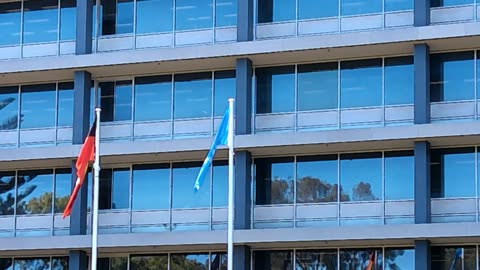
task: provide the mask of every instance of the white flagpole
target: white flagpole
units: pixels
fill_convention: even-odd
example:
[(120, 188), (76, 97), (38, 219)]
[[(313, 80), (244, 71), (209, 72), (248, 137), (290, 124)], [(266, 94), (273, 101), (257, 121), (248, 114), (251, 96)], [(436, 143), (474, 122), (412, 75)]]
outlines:
[(228, 270), (233, 270), (233, 256), (234, 220), (234, 157), (234, 125), (233, 121), (234, 107), (234, 99), (230, 97), (229, 102), (229, 111), (228, 134), (228, 140), (229, 156), (228, 169), (229, 175), (228, 180), (228, 225), (227, 254), (227, 258), (228, 262), (227, 267)]
[(98, 219), (99, 197), (99, 184), (100, 162), (100, 116), (101, 108), (95, 108), (96, 118), (95, 143), (95, 158), (94, 165), (93, 200), (93, 208), (92, 231), (92, 243), (91, 270), (97, 270), (98, 245)]

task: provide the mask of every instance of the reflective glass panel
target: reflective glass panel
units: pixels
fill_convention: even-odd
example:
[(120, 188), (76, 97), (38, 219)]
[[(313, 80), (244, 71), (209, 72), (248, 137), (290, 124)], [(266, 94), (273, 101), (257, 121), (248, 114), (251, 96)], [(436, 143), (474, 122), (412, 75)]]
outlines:
[(53, 170), (36, 170), (34, 171), (19, 171), (17, 179), (17, 214), (45, 214), (52, 213), (53, 178)]
[(5, 130), (16, 129), (18, 126), (18, 122), (19, 110), (18, 106), (19, 100), (19, 87), (15, 86), (9, 87), (0, 87), (0, 130)]
[(74, 103), (73, 99), (74, 95), (74, 85), (72, 81), (67, 83), (59, 83), (58, 86), (59, 91), (58, 94), (58, 110), (57, 112), (58, 120), (57, 126), (73, 126), (73, 111)]
[(120, 81), (116, 82), (114, 99), (115, 103), (114, 114), (114, 121), (122, 121), (131, 120), (132, 114), (132, 85), (131, 81)]
[(216, 7), (215, 12), (215, 26), (217, 27), (234, 26), (237, 24), (237, 0), (216, 0), (215, 3)]
[(139, 77), (135, 78), (135, 121), (167, 120), (171, 119), (172, 77), (170, 76), (153, 76), (149, 77)]
[(479, 96), (480, 98), (480, 53), (478, 50), (477, 52), (477, 75), (476, 73), (477, 81), (477, 100)]
[(399, 57), (395, 58), (386, 58), (385, 61), (384, 80), (385, 88), (385, 105), (409, 104), (413, 104), (414, 86), (414, 76), (413, 57)]
[(60, 40), (75, 40), (76, 36), (76, 0), (61, 0), (60, 3), (61, 10), (60, 11)]
[(13, 268), (13, 260), (10, 258), (0, 258), (0, 269), (3, 270), (12, 270)]
[(0, 3), (0, 35), (3, 39), (0, 39), (0, 46), (7, 45), (18, 45), (20, 42), (21, 20), (21, 2), (13, 2), (11, 3)]
[(285, 204), (293, 203), (294, 181), (294, 165), (293, 158), (287, 157), (289, 158), (277, 158), (255, 159), (256, 179), (256, 205)]
[(189, 30), (207, 28), (213, 28), (213, 0), (176, 0), (176, 30)]
[(382, 12), (382, 1), (384, 0), (340, 0), (341, 2), (341, 16), (356, 15), (372, 13), (378, 13)]
[(333, 269), (337, 269), (337, 250), (296, 250), (296, 256), (295, 269), (300, 270), (306, 270)]
[[(102, 109), (101, 114), (101, 121), (104, 122), (109, 122), (114, 120), (114, 93), (115, 83), (113, 82), (102, 82), (98, 84), (99, 88), (100, 96), (100, 105)], [(94, 110), (93, 109), (95, 105), (91, 106), (92, 111)], [(94, 95), (92, 95), (92, 98), (94, 98)]]
[(208, 270), (209, 268), (209, 255), (207, 254), (172, 254), (171, 256), (170, 269), (196, 270)]
[(193, 188), (202, 163), (177, 163), (173, 165), (173, 208), (191, 208), (210, 207), (210, 191), (211, 187), (210, 182), (210, 173), (207, 173), (199, 191), (194, 191)]
[(151, 255), (149, 256), (131, 256), (130, 259), (130, 270), (167, 270), (168, 268), (168, 255)]
[(227, 162), (215, 162), (213, 168), (213, 207), (226, 207), (228, 203), (228, 166)]
[(257, 68), (255, 72), (256, 74), (256, 85), (257, 99), (256, 112), (260, 114), (265, 113), (269, 113), (292, 112), (295, 107), (295, 66), (287, 66), (283, 67), (263, 68)]
[(212, 253), (211, 256), (211, 270), (227, 270), (227, 265), (228, 263), (227, 258), (227, 254), (221, 253)]
[(223, 116), (225, 110), (228, 106), (228, 98), (236, 98), (236, 86), (235, 71), (221, 71), (219, 72), (215, 72), (214, 77), (215, 75), (214, 84), (214, 116)]
[(137, 0), (136, 32), (140, 34), (147, 33), (169, 32), (173, 30), (173, 0)]
[(101, 2), (101, 6), (100, 10), (102, 15), (100, 16), (101, 18), (101, 31), (98, 31), (103, 35), (111, 35), (116, 34), (116, 11), (117, 13), (116, 1), (108, 0), (100, 0)]
[(437, 198), (462, 197), (471, 197), (475, 196), (475, 149), (473, 148), (447, 149), (436, 149), (431, 151), (431, 198)]
[(394, 270), (411, 269), (415, 269), (415, 250), (411, 249), (387, 248), (385, 251), (385, 270)]
[(293, 251), (254, 251), (253, 254), (254, 266), (254, 270), (291, 270), (293, 267)]
[(414, 161), (413, 152), (409, 151), (405, 151), (403, 152), (389, 152), (385, 153), (384, 167), (385, 173), (385, 200), (393, 200), (414, 199)]
[(71, 169), (55, 169), (55, 191), (54, 212), (59, 213), (63, 212), (68, 202), (72, 189), (72, 178)]
[(119, 34), (132, 33), (133, 31), (134, 0), (117, 0), (117, 7), (116, 30), (116, 34)]
[(430, 3), (431, 7), (435, 7), (452, 6), (460, 5), (473, 4), (474, 2), (474, 0), (430, 0)]
[(389, 12), (390, 11), (410, 10), (412, 10), (414, 5), (414, 0), (385, 0), (385, 11)]
[(432, 102), (466, 100), (474, 99), (474, 52), (459, 52), (457, 53), (439, 54), (431, 55), (430, 58), (430, 98)]
[(14, 270), (25, 270), (50, 269), (50, 258), (46, 257), (44, 258), (15, 258), (14, 261)]
[(338, 183), (338, 155), (328, 155), (325, 156), (297, 157), (297, 185), (296, 189), (297, 195), (297, 203), (308, 203), (331, 202), (337, 201)]
[(52, 260), (52, 270), (66, 270), (70, 269), (68, 267), (69, 257), (53, 257)]
[(338, 63), (334, 63), (324, 63), (320, 64), (298, 65), (298, 73), (297, 77), (298, 81), (298, 111), (318, 110), (338, 108)]
[(33, 0), (27, 0), (29, 1), (24, 1), (23, 36), (24, 43), (52, 42), (57, 40), (58, 26), (58, 0), (45, 0), (41, 1)]
[(127, 270), (128, 264), (128, 257), (113, 257), (109, 258), (99, 258), (97, 262), (97, 268), (100, 270)]
[(366, 269), (370, 262), (374, 263), (372, 269), (382, 269), (382, 249), (376, 249), (374, 250), (371, 249), (367, 250), (340, 250), (340, 270), (361, 270)]
[(170, 164), (153, 164), (151, 165), (139, 165), (133, 167), (133, 178), (132, 209), (136, 210), (159, 209), (169, 209), (170, 193)]
[(0, 202), (2, 206), (0, 209), (0, 215), (14, 215), (15, 197), (15, 172), (0, 172)]
[(21, 87), (21, 113), (22, 117), (21, 126), (22, 129), (30, 128), (55, 127), (56, 89), (56, 84), (43, 84), (41, 85), (30, 85)]
[[(364, 107), (371, 106), (378, 106), (382, 105), (382, 59), (372, 59), (370, 60), (361, 60), (341, 62), (341, 107), (344, 108)], [(362, 81), (358, 79), (362, 77)]]
[(185, 74), (179, 75), (175, 75), (174, 109), (174, 118), (177, 119), (191, 118), (210, 117), (212, 114), (212, 74), (208, 71), (203, 73)]
[(100, 172), (100, 190), (99, 209), (124, 209), (129, 208), (129, 189), (130, 169), (102, 169)]
[[(432, 269), (445, 270), (476, 270), (476, 248), (473, 246), (460, 246), (456, 247), (452, 246), (453, 247), (431, 247), (431, 258), (432, 262), (431, 267)], [(460, 257), (461, 254), (463, 258)]]
[(258, 0), (257, 4), (258, 12), (258, 22), (261, 23), (277, 22), (295, 20), (296, 2), (295, 0)]
[(340, 156), (340, 180), (342, 197), (341, 198), (342, 201), (366, 201), (381, 200), (382, 196), (382, 153), (366, 153), (364, 154), (346, 154)]
[(311, 19), (320, 18), (333, 17), (338, 16), (339, 11), (338, 7), (339, 3), (339, 0), (322, 0), (320, 9), (318, 0), (298, 0), (298, 5), (299, 19)]

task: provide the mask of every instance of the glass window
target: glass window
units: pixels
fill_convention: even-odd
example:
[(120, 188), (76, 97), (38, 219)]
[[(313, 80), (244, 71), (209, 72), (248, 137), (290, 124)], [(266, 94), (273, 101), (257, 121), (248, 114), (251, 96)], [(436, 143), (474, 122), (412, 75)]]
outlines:
[(297, 203), (308, 203), (331, 202), (337, 201), (338, 183), (338, 155), (329, 155), (325, 156), (297, 157)]
[(414, 98), (414, 74), (413, 57), (403, 57), (389, 58), (385, 59), (384, 83), (385, 85), (385, 105), (409, 104), (413, 104)]
[(15, 172), (0, 172), (0, 203), (3, 205), (0, 209), (0, 215), (14, 215), (15, 197)]
[(234, 26), (237, 24), (237, 0), (216, 0), (215, 3), (216, 7), (215, 12), (215, 26), (217, 27)]
[(111, 35), (116, 34), (116, 0), (101, 0), (101, 6), (100, 10), (102, 14), (101, 15), (101, 29), (99, 32), (103, 35)]
[(219, 72), (215, 72), (214, 77), (214, 116), (223, 116), (224, 112), (228, 105), (228, 98), (236, 98), (236, 86), (235, 71), (221, 71)]
[(50, 269), (50, 258), (46, 257), (44, 258), (15, 258), (14, 261), (14, 270), (35, 269)]
[(338, 4), (339, 0), (323, 0), (321, 4), (321, 9), (319, 6), (318, 0), (298, 0), (298, 5), (299, 19), (311, 19), (320, 18), (333, 17), (338, 16), (339, 11), (338, 7), (339, 3)]
[[(431, 247), (431, 261), (432, 259), (431, 269), (446, 270), (472, 270), (476, 269), (476, 247), (463, 246), (461, 247)], [(458, 257), (463, 257), (463, 259)]]
[(12, 270), (13, 260), (10, 258), (0, 258), (0, 269), (3, 270)]
[(415, 269), (415, 250), (413, 249), (385, 248), (385, 270), (409, 269)]
[(226, 161), (221, 162), (214, 162), (213, 171), (213, 207), (226, 207), (228, 204), (228, 165)]
[(174, 115), (175, 119), (211, 117), (212, 113), (212, 76), (211, 72), (188, 74), (175, 75), (174, 109)]
[(389, 152), (385, 153), (385, 158), (384, 162), (385, 166), (385, 200), (395, 200), (414, 199), (414, 159), (412, 151), (403, 151), (401, 152)]
[(283, 67), (263, 68), (258, 68), (255, 70), (256, 76), (256, 82), (257, 102), (256, 109), (257, 113), (271, 113), (290, 112), (294, 111), (295, 105), (295, 66), (287, 66)]
[(127, 270), (128, 262), (128, 257), (113, 257), (109, 258), (99, 258), (97, 262), (97, 268), (100, 270)]
[(100, 172), (100, 190), (99, 209), (124, 209), (129, 208), (129, 189), (130, 169), (102, 169)]
[(258, 22), (261, 23), (277, 22), (284, 21), (295, 20), (296, 4), (296, 0), (258, 0), (257, 4), (258, 8)]
[(139, 165), (133, 167), (133, 174), (132, 209), (136, 210), (159, 209), (169, 209), (170, 193), (170, 164), (153, 164), (151, 165)]
[(150, 33), (169, 32), (173, 30), (173, 0), (137, 0), (136, 32), (140, 34), (146, 33)]
[(6, 130), (15, 129), (18, 127), (18, 123), (19, 107), (18, 109), (19, 88), (16, 86), (11, 86), (9, 87), (0, 87), (0, 130)]
[(52, 260), (52, 269), (55, 270), (68, 270), (69, 257), (53, 257)]
[(58, 94), (58, 108), (57, 112), (58, 120), (57, 126), (73, 126), (73, 115), (74, 99), (73, 101), (74, 95), (74, 82), (69, 82), (67, 83), (59, 83), (58, 86), (59, 91)]
[(135, 121), (167, 120), (171, 119), (171, 109), (172, 87), (172, 76), (169, 75), (165, 76), (161, 76), (141, 77), (135, 78)]
[(460, 197), (471, 197), (475, 196), (475, 150), (472, 146), (471, 148), (447, 149), (436, 149), (431, 151), (431, 198), (437, 198)]
[(477, 100), (480, 96), (480, 53), (478, 50), (477, 52), (477, 75), (476, 73), (477, 79)]
[(320, 269), (337, 269), (337, 250), (296, 250), (296, 264), (295, 269), (309, 270)]
[(199, 191), (194, 191), (193, 188), (199, 171), (202, 164), (194, 162), (196, 163), (179, 163), (173, 164), (173, 208), (191, 208), (210, 207), (210, 173), (206, 173), (205, 179)]
[(293, 268), (293, 251), (254, 251), (253, 254), (254, 266), (254, 270), (289, 270)]
[[(372, 106), (378, 106), (382, 105), (382, 59), (373, 59), (369, 60), (361, 60), (341, 62), (341, 107), (344, 108), (363, 107)], [(362, 77), (362, 80), (357, 79)]]
[(168, 268), (168, 255), (149, 255), (143, 256), (145, 255), (139, 256), (135, 255), (130, 257), (130, 270), (167, 270)]
[(413, 9), (414, 4), (414, 0), (385, 0), (385, 11), (389, 12), (390, 11), (410, 10)]
[(341, 201), (365, 201), (380, 200), (382, 197), (382, 153), (366, 153), (364, 154), (348, 154), (340, 155), (340, 180), (342, 196)]
[(53, 178), (53, 170), (37, 170), (35, 171), (19, 171), (17, 178), (17, 214), (45, 214), (52, 213)]
[(430, 61), (431, 65), (430, 69), (430, 85), (431, 101), (434, 102), (446, 101), (465, 100), (474, 99), (474, 52), (458, 52), (460, 53), (436, 54), (431, 56)]
[(131, 120), (132, 114), (132, 81), (117, 81), (116, 83), (110, 82), (105, 82), (99, 83), (101, 94), (101, 105), (102, 109), (101, 116), (102, 122), (117, 121), (122, 121)]
[(24, 43), (28, 43), (49, 42), (57, 40), (58, 26), (58, 0), (46, 0), (40, 1), (32, 0), (28, 0), (24, 1), (23, 36)]
[(211, 262), (211, 270), (227, 270), (228, 261), (227, 260), (227, 254), (223, 253), (212, 253), (211, 256), (210, 260)]
[(431, 7), (436, 7), (451, 6), (460, 5), (473, 4), (474, 2), (474, 0), (430, 0), (430, 3)]
[(213, 0), (176, 0), (176, 30), (188, 30), (208, 28), (213, 28)]
[(13, 2), (11, 3), (0, 3), (0, 35), (3, 39), (0, 39), (0, 46), (7, 45), (18, 45), (20, 42), (21, 20), (21, 2)]
[(341, 16), (356, 15), (372, 13), (377, 13), (382, 12), (382, 5), (383, 0), (340, 0), (341, 2)]
[(30, 85), (21, 87), (21, 116), (22, 114), (21, 128), (25, 129), (28, 128), (32, 128), (53, 127), (55, 126), (56, 90), (56, 84), (43, 84), (41, 85)]
[(75, 40), (76, 36), (76, 0), (61, 0), (60, 3), (61, 10), (60, 11), (60, 40)]
[(373, 250), (340, 250), (340, 270), (362, 269), (366, 269), (370, 262), (374, 263), (372, 269), (382, 269), (382, 249), (377, 249)]
[(338, 108), (338, 63), (332, 63), (313, 64), (305, 65), (298, 65), (298, 110), (300, 111), (317, 110)]
[(281, 204), (286, 204), (293, 203), (294, 181), (294, 159), (289, 157), (285, 158), (255, 159), (256, 179), (256, 205)]
[(72, 189), (72, 178), (71, 169), (55, 169), (55, 194), (54, 209), (54, 213), (59, 213), (63, 212), (68, 202)]
[(130, 0), (117, 0), (117, 16), (116, 21), (117, 19), (116, 28), (116, 34), (120, 34), (131, 33), (133, 32), (133, 19), (134, 1)]
[(196, 270), (208, 270), (209, 268), (209, 255), (207, 254), (172, 254), (171, 257), (171, 263), (170, 269)]

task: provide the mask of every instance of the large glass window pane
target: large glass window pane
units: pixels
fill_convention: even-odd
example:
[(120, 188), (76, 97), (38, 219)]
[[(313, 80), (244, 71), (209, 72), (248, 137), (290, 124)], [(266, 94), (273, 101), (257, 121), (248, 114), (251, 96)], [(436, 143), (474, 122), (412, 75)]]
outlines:
[(101, 31), (98, 31), (103, 35), (111, 35), (116, 34), (116, 21), (117, 17), (116, 15), (117, 9), (116, 4), (117, 6), (116, 0), (101, 0), (101, 6), (100, 10), (102, 14), (101, 15)]
[(59, 83), (58, 86), (59, 91), (58, 94), (58, 108), (57, 113), (58, 121), (57, 126), (73, 126), (73, 109), (74, 103), (73, 99), (74, 93), (74, 85), (72, 81), (67, 83)]
[(117, 0), (117, 16), (116, 21), (117, 19), (116, 28), (116, 34), (120, 34), (131, 33), (133, 32), (133, 16), (134, 4), (133, 0)]
[(13, 260), (10, 258), (0, 258), (0, 269), (3, 270), (12, 270)]
[(208, 270), (209, 268), (209, 255), (207, 254), (172, 254), (171, 257), (171, 264), (170, 269), (196, 270)]
[(308, 203), (331, 202), (337, 201), (338, 183), (338, 155), (329, 155), (327, 156), (297, 157), (297, 161), (297, 203)]
[(135, 121), (167, 120), (171, 119), (171, 109), (172, 87), (172, 76), (152, 76), (150, 77), (141, 77), (135, 78)]
[(334, 63), (313, 64), (305, 65), (298, 65), (298, 110), (300, 111), (317, 110), (338, 108), (338, 63), (334, 62)]
[(337, 250), (296, 250), (296, 256), (295, 269), (309, 270), (326, 269), (337, 269)]
[(298, 5), (299, 19), (309, 19), (322, 18), (338, 16), (339, 10), (338, 11), (339, 0), (322, 0), (320, 9), (318, 0), (298, 0)]
[(17, 179), (17, 214), (45, 214), (52, 213), (53, 176), (53, 170), (37, 170), (35, 171), (19, 171)]
[(14, 215), (15, 197), (15, 172), (0, 172), (0, 202), (2, 206), (0, 209), (0, 215)]
[(0, 40), (0, 45), (18, 45), (20, 42), (21, 20), (21, 2), (14, 2), (10, 3), (0, 3), (0, 36), (2, 37)]
[(256, 251), (253, 253), (254, 265), (254, 270), (289, 270), (293, 269), (293, 251)]
[(430, 0), (430, 3), (431, 7), (435, 7), (452, 6), (460, 5), (473, 4), (474, 2), (474, 0)]
[(175, 75), (174, 110), (174, 115), (175, 119), (190, 118), (211, 117), (212, 113), (212, 74), (208, 71), (203, 73), (185, 74), (179, 75)]
[(168, 268), (168, 255), (145, 255), (139, 256), (135, 255), (130, 257), (130, 270), (167, 270)]
[(60, 3), (61, 10), (60, 11), (60, 39), (63, 40), (75, 40), (76, 36), (76, 0), (61, 0)]
[(385, 158), (384, 162), (385, 166), (385, 200), (396, 200), (413, 199), (414, 191), (414, 163), (413, 152), (409, 151), (404, 151), (400, 152), (389, 152), (385, 153)]
[(446, 101), (465, 100), (474, 99), (474, 52), (458, 52), (460, 53), (436, 54), (431, 56), (430, 61), (430, 85), (431, 101), (434, 102)]
[(377, 13), (382, 12), (382, 1), (384, 0), (340, 0), (341, 2), (341, 16), (355, 15), (373, 13)]
[(193, 186), (194, 188), (195, 181), (201, 166), (201, 163), (177, 163), (173, 165), (173, 208), (191, 208), (210, 207), (210, 173), (206, 173), (205, 179), (199, 191), (194, 191)]
[(393, 248), (386, 248), (385, 251), (385, 270), (392, 270), (411, 269), (415, 269), (415, 249)]
[(385, 105), (409, 104), (413, 104), (414, 86), (414, 76), (413, 57), (399, 57), (395, 58), (389, 58), (385, 59), (384, 83), (385, 85)]
[(340, 250), (340, 270), (359, 270), (366, 269), (370, 262), (374, 263), (372, 269), (382, 269), (382, 249), (377, 249), (373, 250)]
[(51, 265), (50, 264), (50, 258), (46, 257), (42, 258), (15, 258), (14, 261), (14, 270), (24, 270), (29, 269), (27, 270), (33, 269), (31, 270), (44, 269), (50, 269)]
[(21, 128), (25, 129), (30, 128), (55, 127), (56, 91), (56, 84), (43, 84), (41, 85), (37, 85), (21, 86), (21, 116), (22, 114)]
[(127, 270), (128, 264), (128, 257), (113, 257), (109, 258), (99, 258), (97, 262), (97, 268), (100, 270)]
[(52, 260), (52, 270), (68, 270), (69, 257), (53, 257)]
[(475, 196), (475, 150), (472, 146), (471, 148), (447, 149), (436, 149), (431, 151), (431, 198), (437, 198), (460, 197), (471, 197)]
[(275, 158), (255, 159), (256, 179), (256, 205), (283, 204), (293, 203), (294, 179), (294, 162), (293, 158), (288, 157), (286, 158)]
[(215, 27), (235, 26), (237, 22), (237, 0), (216, 0), (215, 3), (216, 7), (215, 14)]
[(295, 0), (257, 0), (258, 12), (258, 23), (278, 22), (283, 21), (295, 20), (296, 2)]
[(133, 180), (132, 209), (136, 210), (159, 209), (169, 209), (170, 181), (170, 164), (154, 164), (152, 165), (141, 165), (133, 167)]
[(176, 30), (189, 30), (207, 28), (213, 28), (213, 0), (176, 0)]
[(72, 178), (71, 169), (55, 169), (55, 194), (54, 209), (54, 213), (59, 213), (63, 212), (68, 202), (72, 189)]
[(459, 246), (457, 247), (453, 246), (451, 247), (431, 247), (431, 261), (432, 259), (431, 269), (440, 270), (476, 270), (476, 248), (473, 246)]
[(102, 169), (100, 173), (100, 190), (99, 209), (124, 209), (129, 208), (129, 189), (130, 169)]
[(228, 98), (236, 98), (236, 86), (235, 71), (221, 71), (219, 72), (215, 72), (214, 77), (214, 116), (221, 116), (224, 114), (225, 110), (228, 106)]
[(57, 40), (58, 26), (58, 0), (45, 0), (41, 1), (33, 0), (27, 0), (29, 1), (24, 1), (23, 36), (24, 43), (50, 42)]
[(367, 201), (380, 200), (382, 197), (382, 153), (366, 153), (364, 154), (346, 154), (340, 156), (340, 181), (342, 194), (341, 199), (343, 201)]
[(173, 30), (173, 0), (137, 0), (137, 8), (136, 10), (137, 14), (136, 18), (137, 22), (136, 27), (136, 32), (140, 34), (143, 33), (148, 33), (169, 32)]
[[(361, 60), (341, 62), (341, 107), (344, 108), (362, 107), (373, 106), (378, 106), (382, 105), (382, 59), (372, 59), (370, 60)], [(359, 78), (363, 78), (360, 81)]]
[(115, 103), (114, 114), (114, 121), (122, 121), (131, 120), (132, 114), (132, 81), (119, 81), (116, 82), (114, 99)]
[(211, 256), (211, 270), (227, 270), (227, 266), (228, 262), (227, 259), (227, 254), (223, 253), (212, 253)]
[[(100, 95), (100, 105), (102, 109), (101, 114), (101, 121), (104, 122), (109, 122), (114, 120), (114, 93), (115, 83), (113, 82), (102, 82), (98, 84)], [(94, 103), (93, 105), (91, 101), (91, 109), (93, 109)], [(93, 100), (95, 95), (91, 95)]]
[(390, 11), (410, 10), (413, 9), (414, 0), (385, 0), (385, 11), (389, 12)]
[(18, 109), (19, 88), (16, 86), (9, 87), (0, 87), (0, 130), (5, 130), (16, 129), (18, 126), (19, 107)]
[(256, 68), (256, 81), (257, 85), (256, 89), (257, 95), (256, 113), (269, 113), (292, 112), (295, 107), (295, 66), (284, 66), (286, 67), (262, 68)]
[(228, 166), (227, 162), (214, 162), (213, 171), (213, 207), (226, 207), (228, 199)]
[(477, 80), (477, 100), (480, 96), (480, 51), (477, 51), (477, 72), (476, 76)]

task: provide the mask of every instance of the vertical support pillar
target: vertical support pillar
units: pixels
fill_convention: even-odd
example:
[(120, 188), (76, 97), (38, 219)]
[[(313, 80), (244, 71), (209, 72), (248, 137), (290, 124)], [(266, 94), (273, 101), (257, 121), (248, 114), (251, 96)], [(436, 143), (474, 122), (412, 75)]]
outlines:
[(415, 269), (430, 270), (431, 270), (431, 251), (430, 242), (427, 240), (416, 240), (415, 243)]
[(236, 59), (236, 128), (236, 135), (251, 134), (252, 122), (252, 79), (253, 75), (252, 62), (250, 59), (246, 58)]
[(242, 0), (237, 2), (237, 41), (241, 42), (244, 41), (253, 41), (254, 19), (253, 8), (254, 2), (253, 0)]
[(76, 16), (76, 55), (88, 54), (92, 54), (92, 36), (93, 4), (93, 0), (77, 0)]
[(430, 0), (415, 0), (414, 3), (414, 26), (426, 26), (430, 24)]
[(415, 176), (414, 196), (415, 202), (415, 207), (414, 205), (415, 213), (415, 224), (431, 223), (431, 190), (430, 167), (430, 146), (429, 142), (425, 141), (420, 142), (415, 142), (414, 148)]
[(415, 44), (414, 47), (414, 115), (414, 124), (425, 124), (430, 123), (430, 67), (429, 46), (426, 44)]

